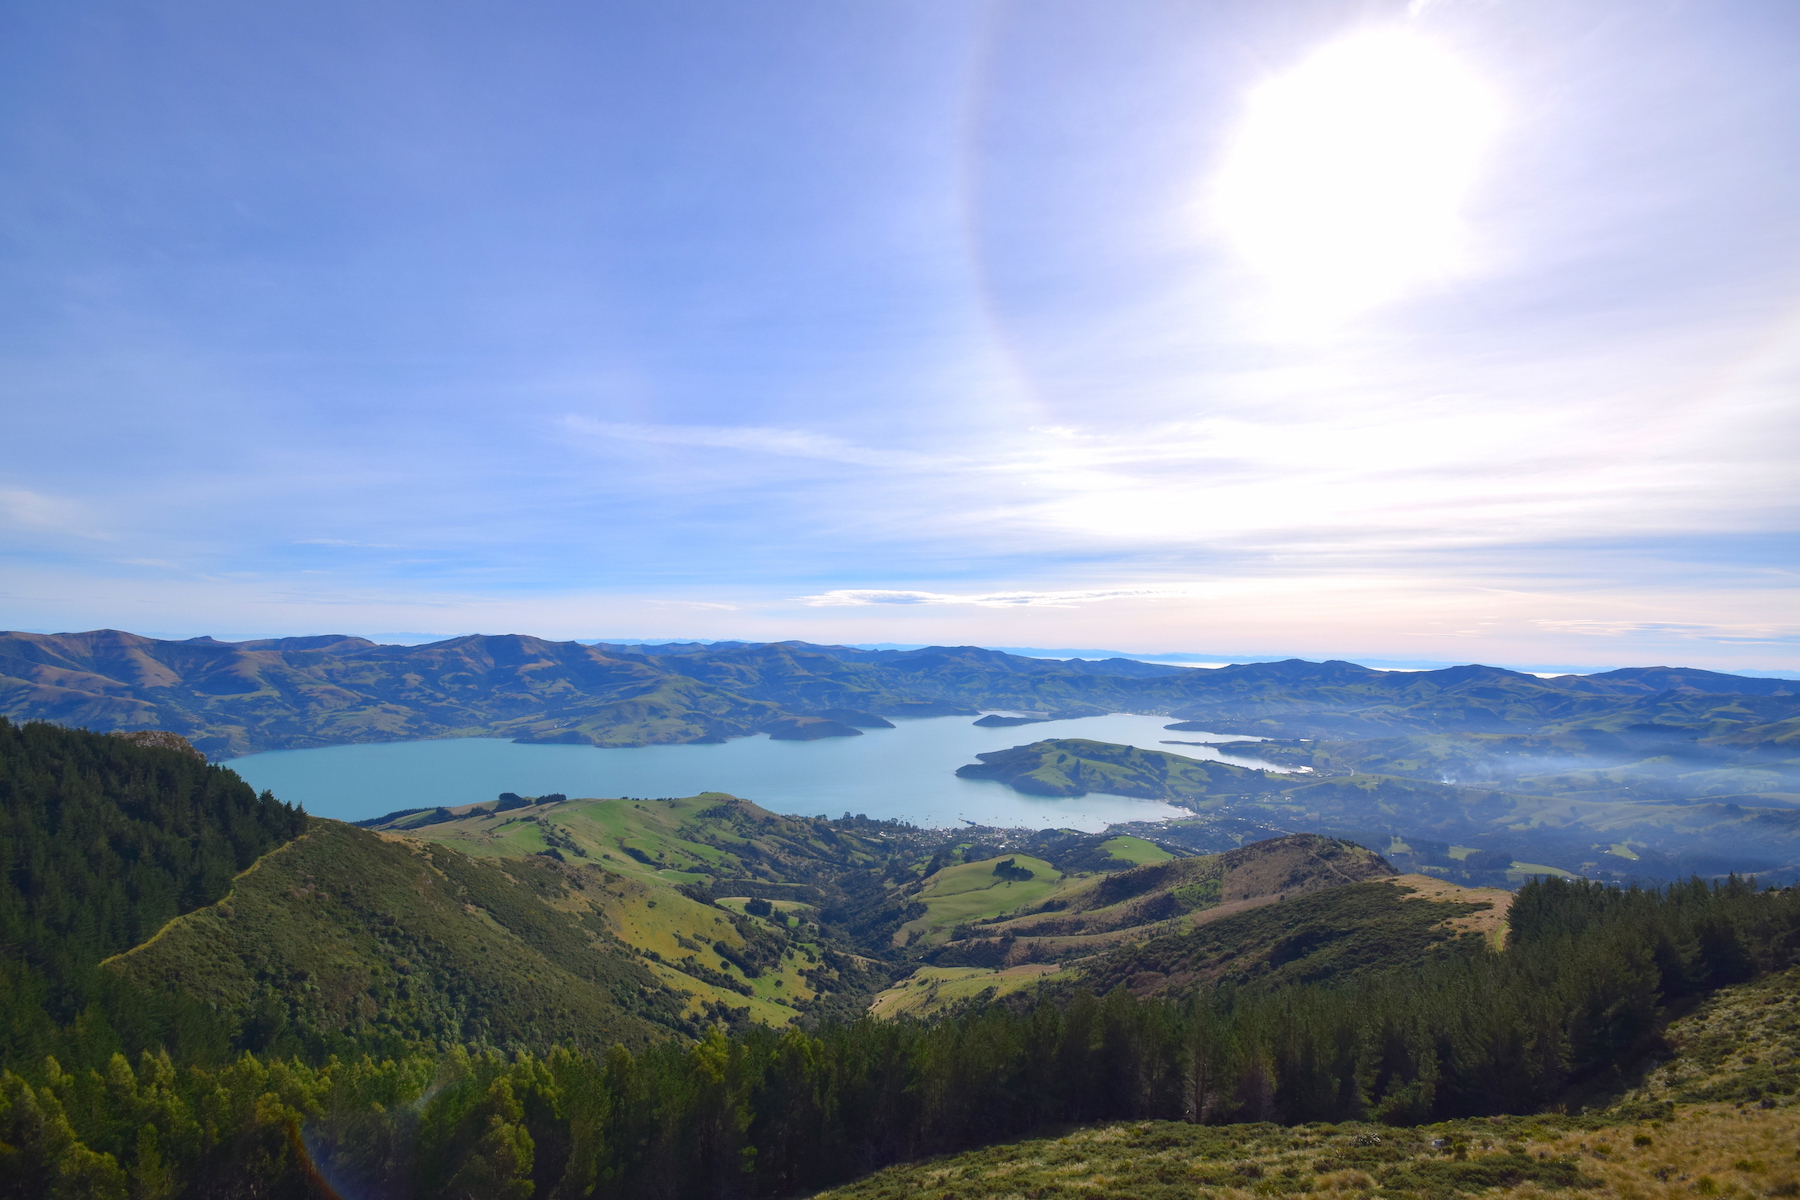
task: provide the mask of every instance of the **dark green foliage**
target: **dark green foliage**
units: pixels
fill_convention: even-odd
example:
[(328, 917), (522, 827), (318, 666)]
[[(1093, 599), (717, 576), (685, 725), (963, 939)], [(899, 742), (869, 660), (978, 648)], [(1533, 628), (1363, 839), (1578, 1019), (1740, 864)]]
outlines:
[(593, 867), (567, 867), (543, 858), (476, 860), (440, 844), (422, 848), (336, 822), (318, 821), (308, 834), (264, 861), (240, 882), (231, 902), (193, 915), (156, 942), (113, 961), (112, 971), (157, 993), (194, 996), (236, 1020), (236, 1047), (319, 1063), (332, 1054), (436, 1052), (461, 1044), (530, 1048), (543, 1052), (560, 1043), (600, 1049), (616, 1041), (639, 1048), (655, 1037), (685, 1030), (678, 1000), (615, 943), (597, 908), (620, 880)]
[(204, 1014), (174, 998), (147, 997), (96, 969), (100, 961), (147, 939), (171, 919), (222, 898), (236, 876), (266, 852), (300, 834), (307, 819), (299, 809), (257, 794), (232, 771), (208, 764), (193, 752), (40, 723), (16, 725), (0, 717), (0, 1063), (32, 1062), (55, 1049), (67, 1058), (109, 1054), (113, 1049), (154, 1046), (169, 1040), (202, 1043), (217, 1035)]
[[(1174, 1164), (1133, 1195), (1191, 1195), (1194, 1187), (1299, 1180), (1305, 1171), (1363, 1170), (1385, 1190), (1441, 1198), (1530, 1181), (1549, 1189), (1587, 1186), (1573, 1161), (1500, 1147), (1481, 1155), (1432, 1134), (1333, 1128), (1331, 1122), (1381, 1120), (1400, 1125), (1534, 1111), (1655, 1046), (1662, 974), (1651, 951), (1655, 937), (1725, 927), (1757, 972), (1794, 962), (1800, 930), (1800, 895), (1728, 885), (1611, 895), (1553, 881), (1530, 884), (1526, 898), (1537, 919), (1504, 954), (1482, 951), (1339, 985), (1227, 991), (1178, 1003), (1135, 999), (1122, 989), (1023, 1009), (977, 1008), (931, 1025), (866, 1021), (801, 1030), (710, 1030), (696, 1043), (660, 1042), (633, 1053), (467, 1054), (392, 1062), (331, 1062), (320, 1068), (254, 1060), (180, 1073), (156, 1055), (83, 1073), (50, 1066), (31, 1082), (9, 1074), (0, 1087), (0, 1137), (24, 1149), (3, 1168), (19, 1177), (85, 1170), (96, 1195), (122, 1195), (123, 1179), (161, 1178), (166, 1196), (290, 1195), (302, 1182), (295, 1144), (346, 1194), (432, 1200), (466, 1195), (647, 1200), (801, 1195), (893, 1163), (1015, 1139), (1051, 1124), (1138, 1121), (1107, 1136), (1141, 1160), (1169, 1147), (1202, 1150), (1200, 1166)], [(1537, 1117), (1528, 1128), (1484, 1121), (1481, 1136), (1515, 1138), (1535, 1127), (1601, 1118)]]
[(996, 863), (992, 872), (995, 876), (1010, 882), (1023, 882), (1035, 878), (1035, 873), (1026, 868), (1017, 867), (1015, 859), (1009, 858)]

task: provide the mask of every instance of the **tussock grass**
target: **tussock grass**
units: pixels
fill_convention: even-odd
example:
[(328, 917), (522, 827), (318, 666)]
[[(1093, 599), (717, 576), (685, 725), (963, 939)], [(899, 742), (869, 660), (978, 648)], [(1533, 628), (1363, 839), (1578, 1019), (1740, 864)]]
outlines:
[(1695, 1197), (1784, 1197), (1800, 1195), (1800, 1108), (1746, 1109), (1712, 1105), (1687, 1107), (1670, 1119), (1611, 1123), (1607, 1117), (1540, 1116), (1475, 1119), (1412, 1129), (1356, 1124), (1284, 1128), (1267, 1124), (1207, 1127), (1165, 1122), (1131, 1122), (1079, 1129), (1058, 1137), (984, 1149), (929, 1162), (893, 1167), (848, 1186), (819, 1193), (820, 1200), (1099, 1200), (1110, 1197), (1138, 1200), (1267, 1200), (1274, 1197), (1405, 1197), (1439, 1200), (1462, 1194), (1527, 1199), (1557, 1193), (1623, 1200), (1691, 1200)]
[(818, 1194), (821, 1200), (1176, 1200), (1270, 1200), (1279, 1196), (1322, 1200), (1446, 1200), (1461, 1195), (1523, 1200), (1559, 1195), (1574, 1200), (1787, 1200), (1800, 1191), (1800, 967), (1718, 992), (1665, 1031), (1673, 1055), (1610, 1107), (1599, 1112), (1478, 1118), (1407, 1129), (1368, 1124), (1281, 1126), (1253, 1124), (1206, 1127), (1167, 1122), (1120, 1122), (888, 1169), (850, 1185)]

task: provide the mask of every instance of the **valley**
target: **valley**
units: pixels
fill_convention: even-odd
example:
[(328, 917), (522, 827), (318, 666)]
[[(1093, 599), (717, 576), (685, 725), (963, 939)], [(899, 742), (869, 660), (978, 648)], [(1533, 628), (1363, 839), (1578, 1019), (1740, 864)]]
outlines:
[[(742, 1078), (744, 1111), (803, 1121), (773, 1079), (793, 1071), (825, 1088), (873, 1088), (856, 1112), (902, 1104), (885, 1123), (827, 1125), (836, 1150), (803, 1151), (807, 1135), (718, 1126), (716, 1145), (761, 1145), (747, 1192), (773, 1198), (939, 1152), (976, 1157), (870, 1176), (851, 1196), (922, 1186), (979, 1197), (987, 1179), (1038, 1180), (1020, 1161), (1061, 1163), (1030, 1187), (1233, 1186), (1208, 1163), (1304, 1181), (1315, 1191), (1366, 1178), (1383, 1188), (1568, 1187), (1575, 1166), (1506, 1149), (1537, 1135), (1507, 1132), (1448, 1164), (1399, 1136), (1391, 1156), (1365, 1162), (1322, 1133), (1301, 1159), (1280, 1138), (1208, 1133), (1216, 1122), (1375, 1122), (1406, 1128), (1488, 1111), (1521, 1113), (1626, 1087), (1623, 1066), (1652, 1053), (1659, 1011), (1789, 964), (1793, 893), (1695, 881), (1657, 892), (1613, 892), (1590, 880), (1669, 880), (1748, 869), (1781, 884), (1800, 866), (1800, 810), (1787, 804), (1793, 764), (1776, 713), (1787, 693), (1627, 692), (1524, 717), (1536, 682), (1486, 695), (1489, 716), (1369, 737), (1183, 740), (1198, 719), (1148, 718), (1156, 746), (1057, 735), (986, 751), (934, 778), (1043, 803), (1157, 804), (1173, 818), (1083, 830), (786, 815), (722, 789), (659, 797), (504, 793), (480, 803), (415, 805), (349, 822), (306, 816), (248, 788), (173, 732), (14, 726), (7, 770), (44, 781), (36, 761), (114, 761), (95, 795), (158, 795), (168, 768), (219, 800), (216, 864), (185, 883), (72, 896), (56, 929), (115, 928), (106, 937), (38, 940), (64, 956), (11, 961), (0, 1141), (35, 1146), (21, 1114), (59, 1112), (96, 1171), (156, 1172), (160, 1157), (83, 1124), (81, 1090), (136, 1055), (141, 1089), (179, 1062), (192, 1079), (287, 1062), (276, 1118), (235, 1118), (278, 1176), (280, 1121), (310, 1130), (320, 1162), (352, 1181), (379, 1169), (439, 1182), (512, 1172), (518, 1196), (550, 1195), (582, 1160), (551, 1095), (646, 1096), (627, 1142), (644, 1149), (568, 1195), (715, 1194), (742, 1168), (679, 1147), (710, 1119), (684, 1104)], [(660, 656), (739, 695), (776, 686), (758, 672), (780, 661), (789, 699), (736, 730), (766, 732), (785, 756), (909, 736), (907, 718), (972, 699), (961, 715), (930, 717), (987, 738), (1053, 734), (1070, 716), (1028, 689), (1169, 686), (1156, 675), (1021, 666), (981, 655), (863, 662), (788, 646)], [(445, 1078), (461, 1112), (548, 1148), (541, 1162), (401, 1122), (372, 1137), (334, 1064), (363, 1063), (365, 1094), (422, 1099)], [(1047, 1124), (1089, 1122), (1132, 1115), (1123, 1144), (1160, 1147), (1115, 1164), (1088, 1142), (1004, 1148)], [(1686, 1042), (1711, 1075), (1665, 1071), (1643, 1084), (1703, 1104), (1744, 1085), (1699, 1035)], [(1469, 1022), (1468, 988), (1512, 995), (1452, 1041), (1485, 1046), (1486, 1064), (1421, 1049), (1404, 1030)], [(1674, 946), (1659, 976), (1626, 966), (1613, 933), (1577, 955), (1552, 947), (1596, 922)], [(126, 845), (184, 826), (162, 800), (111, 817)], [(1009, 704), (1046, 713), (1026, 725), (976, 724), (974, 698), (1001, 677)], [(847, 662), (861, 681), (914, 674), (885, 698), (805, 689)], [(233, 1195), (222, 1151), (188, 1151), (190, 1195)], [(1215, 728), (1263, 737), (1274, 719), (1261, 686), (1213, 675), (1264, 708), (1254, 722), (1213, 709)], [(1553, 1059), (1509, 1058), (1508, 1039), (1549, 1019), (1562, 1030)], [(74, 850), (55, 821), (18, 825), (24, 857)], [(656, 721), (587, 726), (594, 737), (665, 738)], [(450, 1175), (415, 1175), (429, 1144)], [(1786, 1096), (1786, 1076), (1771, 1066), (1762, 1094)], [(63, 784), (32, 782), (52, 812)], [(1477, 728), (1501, 709), (1520, 729)]]
[[(1310, 832), (1251, 838), (1212, 852), (1184, 844), (1221, 829), (1177, 822), (1144, 832), (915, 827), (899, 821), (784, 816), (723, 792), (668, 798), (504, 794), (484, 804), (406, 809), (354, 824), (309, 817), (250, 790), (172, 735), (124, 736), (0, 722), (11, 862), (71, 863), (84, 829), (41, 819), (79, 796), (116, 845), (166, 845), (170, 829), (213, 845), (216, 863), (176, 889), (115, 892), (5, 880), (9, 945), (61, 948), (5, 958), (8, 1035), (0, 1077), (0, 1182), (22, 1195), (217, 1197), (340, 1194), (639, 1197), (946, 1194), (1233, 1193), (1561, 1191), (1601, 1178), (1663, 1183), (1670, 1162), (1718, 1182), (1772, 1171), (1766, 1148), (1796, 1110), (1791, 979), (1800, 926), (1797, 892), (1731, 880), (1634, 891), (1551, 877), (1509, 891), (1408, 872), (1356, 841)], [(1155, 777), (1160, 753), (1071, 742), (1080, 759)], [(127, 918), (110, 940), (42, 939), (51, 896), (60, 930)], [(1659, 1132), (1683, 1105), (1706, 1148)], [(1719, 1145), (1764, 1155), (1714, 1165)], [(1650, 1129), (1619, 1149), (1602, 1131)]]

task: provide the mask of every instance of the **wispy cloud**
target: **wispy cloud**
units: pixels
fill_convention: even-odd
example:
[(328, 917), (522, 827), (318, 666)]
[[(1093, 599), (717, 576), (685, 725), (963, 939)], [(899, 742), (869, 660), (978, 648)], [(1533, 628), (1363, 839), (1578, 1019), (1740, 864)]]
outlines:
[(1033, 607), (1070, 607), (1103, 601), (1190, 598), (1206, 594), (1206, 590), (1196, 585), (1057, 591), (1015, 591), (959, 594), (909, 590), (841, 589), (799, 598), (801, 602), (813, 607), (848, 607), (882, 605), (914, 606), (919, 605), (962, 605), (995, 608)]
[(350, 539), (317, 537), (296, 539), (293, 544), (302, 545), (368, 549), (393, 549), (398, 548), (396, 543), (374, 542)]
[(1726, 624), (1584, 620), (1537, 620), (1531, 624), (1551, 632), (1609, 638), (1636, 638), (1648, 635), (1713, 643), (1756, 645), (1786, 645), (1800, 642), (1800, 626), (1768, 624)]
[(565, 417), (566, 428), (582, 434), (630, 442), (696, 446), (881, 467), (924, 465), (932, 461), (922, 456), (856, 445), (838, 437), (806, 430), (751, 426), (707, 426), (603, 422), (576, 415)]
[(81, 505), (59, 497), (23, 488), (0, 488), (0, 525), (21, 531), (50, 533), (105, 541), (109, 535), (94, 528), (90, 517)]

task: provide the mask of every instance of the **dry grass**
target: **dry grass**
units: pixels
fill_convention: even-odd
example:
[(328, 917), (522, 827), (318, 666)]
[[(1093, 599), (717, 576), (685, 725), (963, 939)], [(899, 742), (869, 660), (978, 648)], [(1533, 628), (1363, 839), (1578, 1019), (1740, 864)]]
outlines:
[(1651, 1073), (1630, 1100), (1758, 1103), (1793, 1097), (1800, 1088), (1800, 967), (1715, 994), (1690, 1015), (1672, 1024), (1665, 1034), (1676, 1056)]
[(1070, 1200), (1076, 1198), (1267, 1200), (1276, 1197), (1417, 1197), (1429, 1200), (1462, 1194), (1524, 1199), (1561, 1191), (1617, 1200), (1778, 1197), (1800, 1196), (1800, 1108), (1740, 1109), (1715, 1105), (1686, 1108), (1671, 1120), (1606, 1124), (1603, 1118), (1521, 1117), (1470, 1120), (1408, 1130), (1373, 1125), (1200, 1127), (1166, 1122), (1132, 1122), (1080, 1129), (1065, 1135), (891, 1168), (854, 1184), (819, 1194), (832, 1200)]
[(1508, 926), (1507, 920), (1514, 893), (1499, 888), (1469, 888), (1424, 875), (1410, 874), (1393, 878), (1388, 882), (1413, 892), (1418, 899), (1464, 903), (1487, 903), (1490, 908), (1447, 920), (1446, 926), (1459, 931), (1481, 933), (1496, 950), (1504, 945)]

